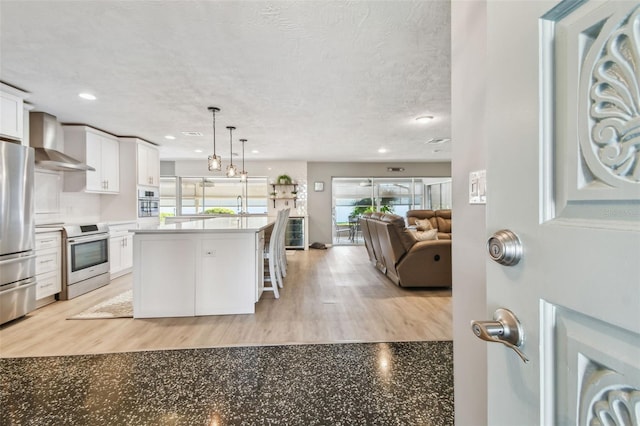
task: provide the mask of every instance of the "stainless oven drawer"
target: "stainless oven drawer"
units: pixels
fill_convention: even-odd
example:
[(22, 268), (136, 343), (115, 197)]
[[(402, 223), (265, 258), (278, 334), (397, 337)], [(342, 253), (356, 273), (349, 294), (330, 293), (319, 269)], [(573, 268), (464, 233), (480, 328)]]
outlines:
[(35, 309), (36, 282), (34, 277), (26, 280), (12, 284), (10, 284), (0, 287), (0, 324), (4, 323), (27, 314)]
[(67, 279), (67, 284), (68, 286), (88, 279), (96, 276), (104, 274), (109, 272), (110, 266), (110, 262), (106, 260), (106, 262), (96, 265), (80, 270), (72, 272), (68, 272)]

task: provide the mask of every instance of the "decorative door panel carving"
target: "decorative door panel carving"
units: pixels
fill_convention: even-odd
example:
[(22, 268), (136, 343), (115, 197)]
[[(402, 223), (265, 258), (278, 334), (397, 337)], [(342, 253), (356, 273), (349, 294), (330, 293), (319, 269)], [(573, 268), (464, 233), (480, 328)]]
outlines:
[[(637, 242), (640, 225), (640, 3), (619, 1), (601, 2), (584, 2), (562, 3), (548, 14), (541, 27), (541, 148), (541, 205), (540, 220), (542, 228), (575, 227), (588, 231), (601, 229), (610, 232), (631, 232)], [(601, 307), (600, 319), (566, 308), (559, 296), (557, 304), (541, 300), (541, 348), (543, 418), (556, 424), (605, 425), (640, 425), (640, 334), (612, 324), (619, 320), (607, 313), (615, 306)], [(640, 285), (640, 277), (631, 276), (636, 282), (614, 283), (616, 265), (602, 265), (607, 270), (612, 292)], [(585, 311), (598, 312), (597, 300), (583, 303)], [(629, 279), (630, 264), (621, 262), (620, 271)], [(640, 253), (627, 253), (621, 245), (620, 257), (635, 257)], [(580, 282), (572, 284), (580, 291)], [(580, 295), (575, 297), (587, 299), (589, 295)]]
[(556, 350), (546, 358), (547, 365), (554, 365), (554, 371), (549, 371), (549, 376), (556, 376), (557, 386), (555, 390), (550, 385), (548, 392), (557, 408), (554, 418), (554, 424), (605, 425), (640, 425), (640, 335), (568, 309), (555, 306), (549, 303), (543, 303), (543, 328), (554, 340), (547, 343)]
[(542, 84), (543, 148), (546, 163), (543, 178), (547, 188), (541, 221), (556, 219), (574, 221), (580, 226), (589, 226), (617, 228), (637, 227), (640, 216), (640, 7), (637, 2), (612, 1), (607, 3), (587, 2), (562, 19), (545, 26), (542, 33)]

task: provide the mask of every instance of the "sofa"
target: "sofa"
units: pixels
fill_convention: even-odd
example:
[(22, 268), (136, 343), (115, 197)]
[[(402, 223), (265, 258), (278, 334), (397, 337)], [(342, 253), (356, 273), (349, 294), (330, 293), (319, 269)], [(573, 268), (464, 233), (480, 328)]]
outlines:
[[(376, 212), (364, 214), (359, 221), (369, 259), (376, 268), (398, 286), (405, 287), (452, 287), (451, 270), (451, 210), (410, 210), (407, 214), (407, 222), (402, 216)], [(417, 236), (416, 220), (429, 220), (433, 228), (437, 228), (437, 239), (420, 241)]]
[(447, 209), (448, 210), (409, 210), (407, 213), (407, 223), (409, 227), (416, 227), (416, 220), (429, 220), (433, 228), (438, 230), (437, 235), (437, 239), (446, 239), (451, 240), (451, 210)]

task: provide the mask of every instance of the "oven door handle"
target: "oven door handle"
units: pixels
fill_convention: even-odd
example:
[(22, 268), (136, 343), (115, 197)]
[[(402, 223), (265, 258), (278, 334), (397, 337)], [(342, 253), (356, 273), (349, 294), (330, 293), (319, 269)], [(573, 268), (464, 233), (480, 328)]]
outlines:
[(34, 254), (33, 255), (23, 256), (18, 257), (6, 260), (4, 260), (0, 261), (0, 265), (5, 265), (7, 264), (34, 258), (38, 255)]
[(107, 240), (109, 237), (109, 235), (105, 233), (93, 236), (79, 237), (72, 238), (67, 240), (68, 245), (69, 244), (77, 244), (96, 241), (103, 240)]

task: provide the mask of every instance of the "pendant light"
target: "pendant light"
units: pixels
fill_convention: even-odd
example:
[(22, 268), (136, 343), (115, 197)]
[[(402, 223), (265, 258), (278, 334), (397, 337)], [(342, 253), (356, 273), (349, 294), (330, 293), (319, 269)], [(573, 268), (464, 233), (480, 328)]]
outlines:
[(226, 170), (226, 176), (229, 177), (235, 177), (237, 174), (237, 169), (235, 165), (233, 165), (232, 160), (233, 153), (232, 148), (232, 131), (236, 129), (234, 126), (227, 126), (227, 129), (229, 129), (230, 135), (230, 163)]
[(213, 117), (213, 154), (208, 157), (208, 171), (221, 171), (222, 162), (221, 157), (216, 155), (216, 143), (215, 120), (215, 114), (220, 111), (220, 108), (211, 106), (207, 110), (212, 111)]
[(244, 159), (245, 157), (245, 144), (247, 141), (247, 139), (239, 139), (242, 144), (242, 170), (240, 173), (240, 178), (241, 182), (246, 182), (248, 177), (248, 173), (245, 169)]

